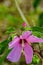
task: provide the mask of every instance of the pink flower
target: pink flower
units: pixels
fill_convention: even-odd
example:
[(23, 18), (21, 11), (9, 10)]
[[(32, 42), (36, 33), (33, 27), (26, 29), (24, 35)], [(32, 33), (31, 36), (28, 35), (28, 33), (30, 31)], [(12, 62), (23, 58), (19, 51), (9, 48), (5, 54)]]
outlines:
[(23, 27), (26, 27), (27, 25), (24, 21), (22, 24)]
[(12, 51), (8, 54), (7, 59), (12, 62), (18, 62), (21, 56), (22, 51), (22, 49), (25, 56), (26, 62), (28, 64), (32, 62), (33, 55), (33, 51), (31, 45), (30, 47), (30, 43), (41, 42), (43, 42), (43, 39), (37, 37), (31, 34), (33, 33), (30, 31), (25, 31), (20, 37), (16, 36), (14, 37), (13, 42), (12, 40), (9, 44), (9, 48), (12, 48)]

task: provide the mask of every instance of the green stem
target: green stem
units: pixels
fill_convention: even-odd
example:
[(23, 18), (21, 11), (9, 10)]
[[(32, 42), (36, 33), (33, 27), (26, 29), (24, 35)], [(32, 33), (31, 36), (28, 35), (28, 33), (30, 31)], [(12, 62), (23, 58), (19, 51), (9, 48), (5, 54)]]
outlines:
[(20, 14), (22, 19), (26, 22), (27, 25), (30, 29), (30, 26), (27, 20), (24, 15), (19, 6), (17, 0), (15, 0), (15, 3), (18, 10)]

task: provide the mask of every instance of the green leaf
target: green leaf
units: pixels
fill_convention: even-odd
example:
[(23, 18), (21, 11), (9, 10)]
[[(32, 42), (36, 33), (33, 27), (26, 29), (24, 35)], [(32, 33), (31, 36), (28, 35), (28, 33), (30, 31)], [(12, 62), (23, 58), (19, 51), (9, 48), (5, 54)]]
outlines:
[(11, 33), (15, 31), (15, 28), (13, 27), (9, 27), (6, 31), (5, 33), (7, 34)]
[(8, 39), (7, 39), (4, 41), (0, 43), (0, 56), (1, 54), (0, 59), (0, 65), (4, 65), (2, 64), (5, 59), (10, 51), (12, 49), (8, 49), (8, 43), (13, 39), (10, 38)]
[(4, 65), (2, 64), (5, 59), (6, 59), (8, 54), (10, 51), (10, 49), (6, 48), (4, 54), (3, 54), (1, 58), (0, 56), (0, 65)]
[(5, 49), (8, 47), (8, 43), (9, 43), (11, 39), (8, 40), (7, 38), (6, 40), (0, 43), (0, 55), (4, 53)]
[(13, 41), (14, 37), (15, 35), (16, 37), (16, 33), (11, 35)]
[(32, 34), (40, 38), (41, 36), (43, 39), (43, 27), (35, 27), (37, 26), (31, 28), (32, 32)]
[(33, 57), (32, 63), (37, 64), (41, 63), (40, 62), (40, 59), (35, 53)]
[(32, 27), (32, 31), (36, 31), (42, 33), (43, 33), (43, 27), (39, 27), (36, 26)]
[(43, 33), (37, 32), (38, 31), (33, 31), (32, 34), (40, 38), (41, 37), (43, 37)]

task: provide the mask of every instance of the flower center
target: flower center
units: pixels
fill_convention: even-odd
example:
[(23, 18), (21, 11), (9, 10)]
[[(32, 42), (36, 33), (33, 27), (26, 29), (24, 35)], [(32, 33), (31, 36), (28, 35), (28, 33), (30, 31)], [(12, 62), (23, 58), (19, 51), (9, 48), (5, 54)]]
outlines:
[(22, 39), (20, 39), (20, 44), (22, 44)]
[(28, 42), (26, 40), (26, 39), (20, 39), (20, 44)]
[(27, 43), (26, 39), (23, 39), (24, 43)]

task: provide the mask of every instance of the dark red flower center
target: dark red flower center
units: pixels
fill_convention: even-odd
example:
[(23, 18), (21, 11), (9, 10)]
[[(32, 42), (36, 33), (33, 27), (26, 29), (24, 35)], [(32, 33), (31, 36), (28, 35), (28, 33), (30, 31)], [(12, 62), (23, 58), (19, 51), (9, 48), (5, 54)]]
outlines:
[(23, 40), (24, 43), (27, 43), (26, 39), (20, 39), (20, 43), (21, 45)]

